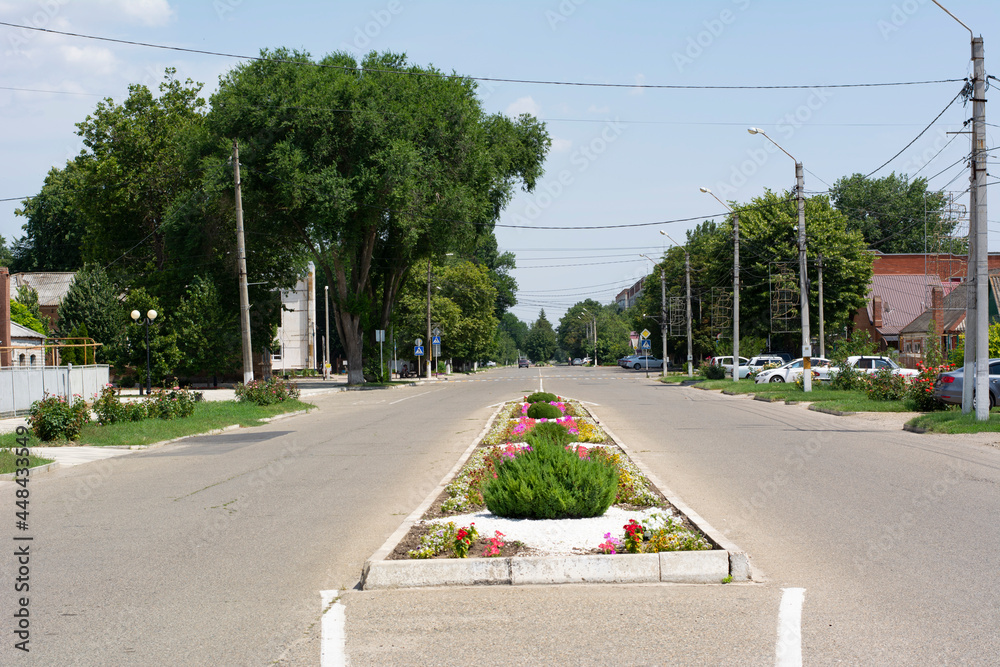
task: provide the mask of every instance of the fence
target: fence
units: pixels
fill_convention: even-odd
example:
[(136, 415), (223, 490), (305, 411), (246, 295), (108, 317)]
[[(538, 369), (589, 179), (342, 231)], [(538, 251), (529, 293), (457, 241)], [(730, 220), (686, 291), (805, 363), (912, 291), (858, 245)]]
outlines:
[(64, 396), (68, 401), (75, 393), (87, 400), (92, 400), (109, 381), (109, 366), (104, 364), (81, 366), (41, 366), (27, 367), (17, 366), (0, 368), (0, 419), (26, 414), (34, 401), (42, 399), (46, 395)]

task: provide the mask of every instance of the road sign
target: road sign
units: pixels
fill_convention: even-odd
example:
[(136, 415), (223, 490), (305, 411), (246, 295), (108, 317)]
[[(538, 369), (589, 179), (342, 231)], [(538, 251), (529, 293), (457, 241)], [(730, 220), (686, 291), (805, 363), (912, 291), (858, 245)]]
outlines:
[(434, 335), (431, 341), (433, 346), (434, 345), (439, 346), (441, 343), (441, 339), (440, 335)]
[(432, 333), (434, 337), (439, 337), (441, 333), (441, 331), (439, 327), (435, 326), (432, 330)]
[(641, 333), (641, 337), (644, 338), (648, 338), (652, 334), (651, 333), (648, 329), (644, 329)]
[(651, 348), (651, 341), (648, 339), (642, 339), (640, 342), (640, 349), (645, 350), (650, 350)]
[(432, 347), (432, 352), (435, 357), (440, 357), (441, 355), (441, 349), (439, 344), (434, 344)]
[(424, 354), (424, 350), (423, 346), (419, 345), (418, 345), (414, 347), (414, 355), (417, 356), (423, 356)]
[(385, 340), (385, 330), (375, 330), (375, 341), (378, 342), (384, 342)]
[(423, 339), (419, 338), (418, 337), (415, 341), (415, 345), (418, 346), (422, 346), (423, 344)]

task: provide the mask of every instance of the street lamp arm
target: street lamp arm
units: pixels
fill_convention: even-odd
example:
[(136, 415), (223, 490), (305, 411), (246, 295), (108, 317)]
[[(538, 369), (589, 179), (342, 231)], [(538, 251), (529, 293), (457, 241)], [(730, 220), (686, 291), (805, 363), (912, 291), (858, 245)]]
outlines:
[(794, 161), (797, 163), (800, 162), (786, 150), (782, 146), (776, 142), (770, 137), (762, 130), (758, 128), (752, 127), (747, 129), (750, 134), (760, 134), (762, 135)]

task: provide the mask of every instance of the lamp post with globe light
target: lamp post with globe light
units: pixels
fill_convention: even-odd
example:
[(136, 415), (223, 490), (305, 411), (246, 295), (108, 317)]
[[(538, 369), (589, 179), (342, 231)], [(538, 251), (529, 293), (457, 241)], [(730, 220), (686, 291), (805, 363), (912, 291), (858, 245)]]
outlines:
[[(149, 339), (149, 326), (156, 318), (158, 313), (151, 308), (143, 319), (141, 313), (137, 310), (131, 311), (131, 318), (138, 323), (141, 317), (145, 328), (146, 351), (147, 353), (146, 357), (147, 375), (146, 394), (149, 395), (151, 391), (151, 359)], [(140, 382), (140, 394), (142, 394), (142, 388)]]

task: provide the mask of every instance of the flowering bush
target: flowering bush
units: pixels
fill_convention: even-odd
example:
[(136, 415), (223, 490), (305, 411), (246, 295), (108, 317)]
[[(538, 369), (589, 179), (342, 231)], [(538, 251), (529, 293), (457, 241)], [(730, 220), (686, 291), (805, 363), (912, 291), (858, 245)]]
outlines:
[(193, 415), (195, 402), (200, 399), (201, 394), (177, 387), (168, 390), (154, 390), (150, 396), (145, 399), (147, 412), (150, 418), (170, 419), (187, 417)]
[(906, 377), (893, 373), (891, 369), (884, 368), (876, 371), (874, 375), (868, 376), (865, 389), (867, 395), (870, 400), (879, 401), (900, 400), (907, 394), (908, 382)]
[(504, 534), (497, 530), (494, 537), (490, 538), (487, 538), (487, 544), (484, 546), (483, 557), (495, 557), (501, 555), (501, 550), (505, 545), (504, 539)]
[(72, 440), (77, 438), (83, 426), (90, 421), (90, 413), (88, 405), (79, 395), (74, 395), (73, 402), (67, 402), (63, 397), (46, 395), (43, 399), (34, 402), (31, 406), (27, 420), (35, 435), (42, 441), (51, 441), (59, 439)]
[(241, 383), (237, 384), (235, 392), (238, 401), (244, 402), (249, 401), (261, 406), (270, 405), (292, 399), (299, 399), (300, 391), (295, 384), (278, 377), (272, 377), (265, 380), (255, 380), (245, 384)]
[(950, 371), (954, 368), (951, 364), (930, 365), (926, 366), (918, 362), (917, 366), (919, 373), (916, 377), (912, 378), (906, 397), (909, 404), (917, 411), (927, 412), (944, 409), (945, 405), (933, 396), (934, 385), (939, 374)]
[(470, 548), (478, 536), (478, 534), (473, 521), (468, 528), (459, 528), (455, 534), (453, 549), (456, 556), (461, 559), (466, 557)]
[(634, 519), (630, 519), (628, 524), (623, 527), (625, 531), (625, 548), (630, 553), (639, 553), (642, 551), (643, 537), (645, 530), (643, 526)]
[(118, 392), (113, 386), (109, 385), (102, 390), (101, 394), (94, 403), (93, 409), (97, 416), (98, 423), (103, 426), (120, 422), (131, 422), (140, 421), (149, 417), (146, 403), (142, 401), (128, 402), (124, 403), (120, 401)]
[(107, 385), (93, 406), (99, 422), (103, 426), (120, 422), (135, 422), (150, 418), (171, 419), (191, 416), (194, 411), (194, 404), (202, 399), (202, 393), (176, 387), (170, 390), (154, 390), (150, 396), (143, 400), (122, 402), (118, 393), (113, 386)]
[(453, 522), (447, 522), (422, 535), (420, 539), (421, 545), (419, 549), (408, 551), (408, 557), (420, 559), (432, 558), (453, 543), (457, 528)]
[(610, 532), (604, 535), (605, 542), (599, 545), (601, 552), (605, 554), (615, 554), (622, 550), (624, 546), (622, 541), (612, 536)]
[[(705, 538), (683, 527), (679, 521), (671, 516), (657, 512), (649, 515), (646, 526), (632, 518), (624, 527), (624, 548), (629, 553), (656, 553), (666, 551), (710, 550), (712, 546)], [(615, 553), (618, 551), (609, 551), (609, 547), (615, 547), (610, 534), (605, 534), (605, 542), (597, 547), (604, 553)], [(617, 543), (620, 551), (621, 543)]]

